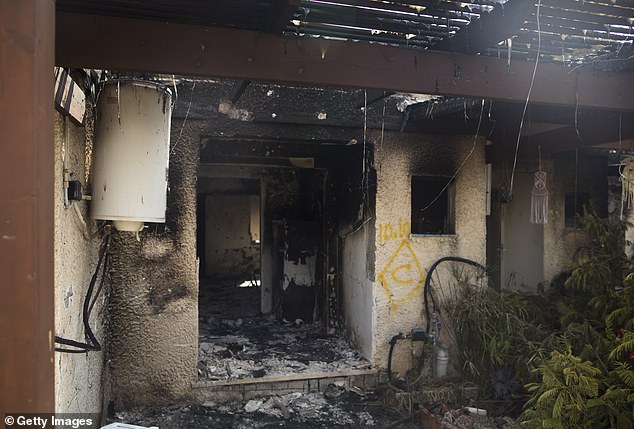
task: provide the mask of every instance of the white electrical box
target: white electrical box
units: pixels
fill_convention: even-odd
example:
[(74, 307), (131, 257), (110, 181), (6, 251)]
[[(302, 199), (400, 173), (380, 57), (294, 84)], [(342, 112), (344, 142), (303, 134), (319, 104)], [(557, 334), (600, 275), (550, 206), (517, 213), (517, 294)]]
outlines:
[(172, 99), (171, 92), (164, 86), (154, 82), (127, 80), (110, 80), (103, 84), (97, 101), (93, 150), (92, 217), (99, 220), (111, 220), (117, 229), (127, 231), (139, 231), (145, 222), (165, 222)]

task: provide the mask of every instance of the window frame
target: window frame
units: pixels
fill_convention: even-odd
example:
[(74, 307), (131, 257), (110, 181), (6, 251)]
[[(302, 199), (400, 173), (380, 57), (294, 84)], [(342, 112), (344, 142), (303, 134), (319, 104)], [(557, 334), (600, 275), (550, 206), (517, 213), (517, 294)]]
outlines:
[[(456, 206), (456, 179), (450, 176), (417, 174), (410, 177), (410, 214), (411, 236), (452, 236), (456, 234), (456, 222), (455, 218)], [(432, 215), (437, 215), (442, 212), (442, 222), (435, 218), (429, 228), (421, 228), (421, 219), (416, 216), (416, 211), (420, 209), (425, 208), (428, 204)], [(415, 200), (422, 198), (420, 186), (429, 185), (434, 184), (433, 189), (427, 191), (427, 195), (424, 196), (423, 202)]]

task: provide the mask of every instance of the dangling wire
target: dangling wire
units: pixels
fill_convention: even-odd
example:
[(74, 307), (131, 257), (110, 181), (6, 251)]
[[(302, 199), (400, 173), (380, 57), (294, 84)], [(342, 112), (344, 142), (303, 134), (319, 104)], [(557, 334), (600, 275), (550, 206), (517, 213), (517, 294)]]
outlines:
[(533, 88), (541, 52), (541, 37), (540, 14), (541, 0), (539, 0), (537, 4), (536, 19), (537, 27), (538, 43), (536, 59), (526, 100), (524, 106), (521, 118), (516, 144), (514, 158), (509, 187), (509, 195), (512, 195), (513, 191), (514, 178), (517, 162), (519, 146), (525, 117), (531, 94)]
[[(363, 196), (364, 211), (367, 206), (366, 202), (367, 194), (366, 159), (366, 147), (367, 125), (367, 90), (364, 89), (364, 112), (363, 135), (363, 143), (362, 166), (362, 178), (361, 185)], [(364, 214), (361, 215), (364, 216)]]
[(193, 100), (193, 94), (196, 83), (197, 82), (193, 82), (190, 94), (190, 98), (188, 106), (185, 117), (182, 124), (177, 140), (170, 150), (170, 155), (172, 155), (173, 154), (175, 149), (179, 143), (181, 139), (187, 120), (189, 115)]
[(424, 207), (420, 211), (422, 212), (426, 210), (434, 204), (451, 184), (453, 181), (464, 167), (472, 155), (477, 145), (477, 141), (481, 125), (483, 114), (485, 107), (485, 99), (482, 99), (482, 103), (479, 118), (477, 127), (472, 146), (470, 150), (458, 168), (450, 178), (445, 185), (431, 201)]
[[(382, 120), (381, 132), (381, 136), (379, 144), (379, 154), (380, 154), (383, 147), (384, 138), (385, 124), (386, 108), (387, 102), (386, 97), (383, 98)], [(379, 173), (380, 171), (381, 166), (379, 163)], [(380, 159), (380, 155), (378, 158)], [(385, 91), (384, 94), (385, 95)]]

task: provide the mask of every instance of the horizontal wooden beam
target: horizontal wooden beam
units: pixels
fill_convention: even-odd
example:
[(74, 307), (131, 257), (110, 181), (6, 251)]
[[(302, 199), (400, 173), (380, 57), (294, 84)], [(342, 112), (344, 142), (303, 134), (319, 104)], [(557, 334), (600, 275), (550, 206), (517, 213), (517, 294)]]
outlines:
[[(61, 66), (189, 75), (268, 81), (289, 84), (348, 87), (517, 101), (526, 99), (534, 67), (533, 63), (516, 61), (507, 66), (506, 60), (489, 57), (431, 51), (358, 42), (290, 37), (242, 30), (100, 16), (57, 13), (56, 64)], [(579, 70), (573, 71), (561, 65), (539, 64), (530, 99), (536, 103), (628, 110), (634, 110), (633, 73), (610, 74)]]
[[(543, 153), (555, 153), (570, 150), (594, 147), (600, 147), (605, 144), (621, 141), (621, 145), (624, 151), (627, 147), (627, 140), (634, 138), (634, 113), (586, 111), (582, 110), (578, 114), (576, 127), (574, 124), (556, 128), (542, 133), (522, 136), (518, 150), (518, 159), (536, 159), (539, 149)], [(515, 151), (518, 128), (509, 123), (497, 129), (492, 139), (493, 144), (487, 147), (487, 161), (494, 162), (513, 159)]]

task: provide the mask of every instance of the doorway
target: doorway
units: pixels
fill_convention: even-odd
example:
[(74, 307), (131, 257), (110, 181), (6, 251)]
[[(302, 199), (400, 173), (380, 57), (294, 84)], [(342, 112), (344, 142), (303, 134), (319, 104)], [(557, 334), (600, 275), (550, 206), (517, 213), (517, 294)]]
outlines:
[(198, 204), (198, 253), (200, 264), (200, 297), (199, 310), (202, 316), (220, 318), (234, 318), (255, 316), (260, 313), (261, 288), (260, 181), (256, 179), (212, 178), (204, 178), (199, 181)]

